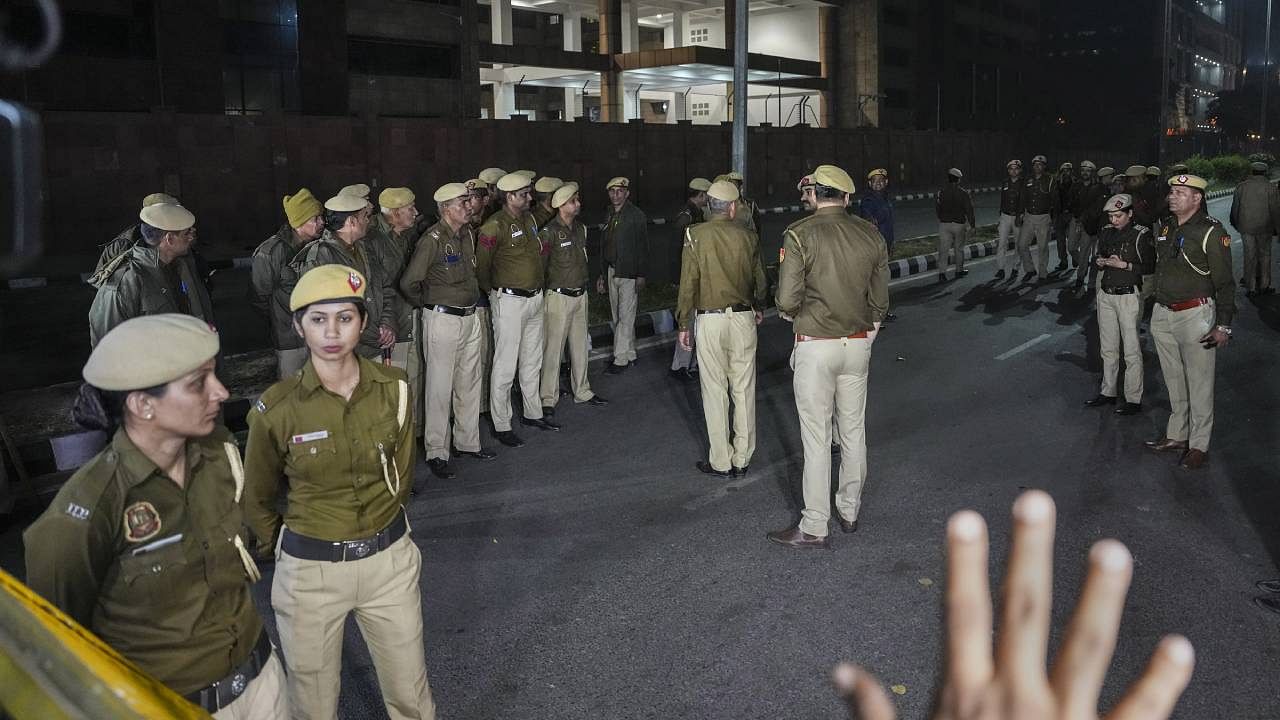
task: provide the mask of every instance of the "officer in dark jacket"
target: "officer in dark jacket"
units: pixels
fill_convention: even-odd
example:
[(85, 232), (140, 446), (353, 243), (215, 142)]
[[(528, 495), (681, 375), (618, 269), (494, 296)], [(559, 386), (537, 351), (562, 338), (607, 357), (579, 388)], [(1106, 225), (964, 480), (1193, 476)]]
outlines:
[(948, 172), (947, 183), (937, 194), (935, 204), (936, 214), (939, 224), (937, 257), (938, 283), (946, 282), (946, 270), (949, 252), (954, 252), (957, 279), (969, 273), (964, 269), (966, 229), (971, 231), (975, 228), (976, 222), (971, 198), (967, 190), (960, 187), (960, 182), (963, 176), (961, 170), (952, 167)]
[(251, 306), (268, 320), (277, 362), (278, 378), (283, 379), (297, 372), (306, 361), (306, 349), (293, 327), (292, 315), (288, 309), (288, 294), (283, 291), (281, 284), (282, 273), (303, 246), (317, 237), (323, 229), (323, 207), (307, 188), (302, 188), (295, 195), (283, 197), (283, 204), (288, 222), (253, 252), (248, 298)]
[(625, 177), (615, 177), (608, 182), (606, 188), (610, 201), (610, 208), (602, 228), (602, 258), (605, 269), (597, 283), (597, 292), (602, 293), (608, 292), (614, 328), (613, 361), (606, 373), (619, 374), (637, 359), (634, 345), (636, 312), (638, 292), (643, 291), (649, 252), (646, 214), (629, 201), (630, 181)]
[[(688, 195), (685, 206), (677, 216), (674, 222), (676, 231), (675, 240), (677, 251), (674, 255), (676, 262), (674, 275), (676, 288), (679, 286), (680, 263), (682, 256), (685, 230), (690, 226), (705, 221), (705, 209), (707, 202), (707, 192), (711, 186), (711, 182), (705, 178), (695, 177), (688, 185)], [(685, 382), (689, 382), (696, 379), (697, 358), (695, 353), (682, 347), (679, 343), (675, 343), (670, 373), (673, 378)], [(690, 331), (696, 334), (695, 322), (691, 317)]]
[[(1005, 276), (1005, 258), (1011, 240), (1016, 241), (1020, 229), (1023, 223), (1022, 168), (1021, 160), (1011, 159), (1006, 166), (1008, 177), (1001, 185), (1000, 214), (998, 226), (998, 237), (996, 247), (996, 259), (997, 271), (994, 278), (1002, 280)], [(1011, 259), (1011, 277), (1016, 278), (1018, 274), (1018, 257), (1015, 253)]]
[[(1023, 281), (1027, 281), (1047, 275), (1047, 261), (1052, 219), (1059, 211), (1059, 198), (1053, 187), (1052, 178), (1044, 172), (1048, 161), (1043, 155), (1036, 155), (1032, 162), (1033, 174), (1022, 185), (1024, 220), (1018, 240), (1019, 258), (1024, 271)], [(1037, 261), (1033, 263), (1029, 247), (1033, 239), (1038, 245)]]
[(1058, 204), (1058, 208), (1053, 218), (1053, 232), (1056, 243), (1059, 262), (1054, 272), (1066, 269), (1068, 264), (1071, 222), (1073, 217), (1069, 210), (1070, 203), (1078, 185), (1073, 164), (1069, 162), (1063, 162), (1053, 182)]

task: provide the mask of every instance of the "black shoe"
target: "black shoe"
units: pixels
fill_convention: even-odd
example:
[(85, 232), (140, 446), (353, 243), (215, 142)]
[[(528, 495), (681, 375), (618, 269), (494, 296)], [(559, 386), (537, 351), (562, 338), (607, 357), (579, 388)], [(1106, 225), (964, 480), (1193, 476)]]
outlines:
[(1253, 598), (1254, 604), (1260, 608), (1276, 614), (1280, 614), (1280, 598), (1272, 596), (1262, 596)]
[(1024, 275), (1022, 279), (1024, 283), (1029, 282), (1037, 278), (1037, 271), (1027, 271)]
[(695, 466), (700, 472), (707, 474), (724, 477), (731, 477), (731, 471), (720, 471), (713, 468), (708, 462), (699, 460)]
[(837, 521), (843, 533), (850, 534), (856, 532), (858, 528), (858, 521), (854, 520), (850, 521), (841, 516), (837, 512)]
[(694, 372), (688, 368), (681, 368), (679, 369), (670, 371), (670, 374), (673, 379), (683, 382), (694, 382), (698, 380)]
[(515, 448), (524, 446), (524, 441), (512, 431), (499, 431), (494, 433), (495, 438), (504, 445)]
[(1276, 291), (1274, 287), (1267, 287), (1259, 290), (1259, 294), (1264, 295), (1270, 295), (1275, 294)]
[(1125, 402), (1114, 410), (1114, 413), (1118, 415), (1128, 416), (1138, 414), (1141, 410), (1141, 405), (1138, 403)]
[(613, 375), (620, 374), (626, 370), (629, 366), (629, 364), (620, 365), (616, 364), (611, 364), (605, 371), (604, 373)]
[(1274, 593), (1280, 593), (1280, 579), (1274, 579), (1270, 580), (1265, 580), (1256, 582), (1256, 587), (1263, 592)]
[(956, 271), (956, 277), (958, 278), (967, 276), (970, 272), (968, 270), (960, 269)]
[(1085, 402), (1084, 404), (1089, 407), (1099, 407), (1099, 406), (1115, 404), (1117, 401), (1117, 397), (1100, 394)]
[(1083, 279), (1077, 279), (1073, 285), (1073, 289), (1078, 292), (1084, 285)]
[(884, 323), (890, 323), (895, 322), (898, 318), (897, 314), (890, 313), (886, 313), (882, 321)]
[(1062, 260), (1055, 268), (1055, 272), (1060, 272), (1064, 270), (1068, 269), (1068, 264), (1066, 260)]
[(1004, 269), (999, 269), (995, 274), (994, 278), (997, 280), (1001, 280), (1005, 278), (1006, 273)]
[(465, 451), (455, 450), (453, 455), (463, 457), (470, 457), (478, 460), (487, 461), (497, 458), (497, 453), (486, 449), (482, 448), (476, 451)]
[(735, 477), (741, 477), (747, 475), (749, 467), (749, 465), (741, 467), (731, 466), (731, 475)]
[(605, 406), (609, 404), (608, 400), (598, 395), (594, 395), (585, 402), (588, 404), (594, 406)]
[(432, 473), (438, 478), (443, 479), (452, 479), (456, 478), (456, 473), (450, 467), (447, 461), (442, 458), (431, 458), (427, 460), (427, 464)]
[(937, 280), (938, 284), (946, 283), (947, 279), (945, 273), (938, 273)]
[(1245, 294), (1247, 298), (1251, 299), (1257, 297), (1259, 293), (1253, 290), (1246, 290)]
[(560, 425), (542, 418), (532, 419), (521, 417), (519, 422), (523, 425), (535, 427), (545, 431), (558, 431), (562, 428)]
[(555, 408), (551, 406), (547, 406), (543, 405), (542, 408), (543, 415), (549, 417), (554, 416), (555, 412)]

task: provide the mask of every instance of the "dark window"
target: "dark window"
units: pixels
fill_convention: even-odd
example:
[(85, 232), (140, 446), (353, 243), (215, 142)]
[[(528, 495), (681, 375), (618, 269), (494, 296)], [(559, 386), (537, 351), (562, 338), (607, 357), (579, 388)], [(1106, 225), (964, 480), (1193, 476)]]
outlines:
[(903, 48), (891, 46), (884, 46), (883, 51), (883, 58), (886, 65), (894, 67), (909, 67), (911, 63), (911, 54), (910, 50)]
[(219, 14), (222, 19), (224, 111), (229, 114), (257, 114), (272, 110), (297, 110), (299, 106), (297, 65), (298, 55), (297, 9), (295, 0), (219, 0)]
[(898, 88), (885, 88), (883, 102), (885, 107), (893, 109), (904, 109), (909, 107), (910, 96), (906, 90)]
[[(65, 55), (110, 58), (154, 59), (156, 53), (152, 23), (152, 10), (150, 2), (136, 2), (132, 14), (114, 15), (65, 11), (62, 15), (62, 38), (58, 52)], [(34, 45), (43, 37), (44, 27), (39, 13), (34, 7), (22, 6), (8, 11), (9, 34), (26, 45)]]
[(460, 76), (456, 47), (421, 44), (414, 44), (353, 37), (348, 39), (348, 61), (351, 72), (373, 75), (396, 76), (446, 79)]

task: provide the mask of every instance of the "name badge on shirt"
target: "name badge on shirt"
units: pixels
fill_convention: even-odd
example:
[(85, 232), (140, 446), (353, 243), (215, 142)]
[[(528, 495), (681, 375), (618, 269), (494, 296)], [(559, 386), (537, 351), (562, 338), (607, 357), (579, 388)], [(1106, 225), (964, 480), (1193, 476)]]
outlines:
[(571, 241), (568, 241), (560, 243), (560, 247), (568, 247), (572, 245), (574, 243)]
[(290, 442), (293, 444), (300, 444), (329, 438), (329, 431), (325, 430), (321, 430), (292, 436)]
[(523, 236), (523, 230), (519, 228), (514, 224), (510, 226), (510, 236), (512, 239)]

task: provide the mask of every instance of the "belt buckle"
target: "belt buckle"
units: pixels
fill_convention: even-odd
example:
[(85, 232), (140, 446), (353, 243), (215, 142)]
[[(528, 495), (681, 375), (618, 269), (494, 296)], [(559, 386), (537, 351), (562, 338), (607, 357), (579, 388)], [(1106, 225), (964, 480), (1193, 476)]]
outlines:
[(231, 691), (233, 697), (238, 697), (243, 694), (247, 687), (247, 678), (245, 674), (238, 672), (233, 675), (231, 682)]
[(354, 555), (356, 559), (362, 559), (372, 553), (373, 545), (370, 540), (360, 540), (356, 541), (344, 541), (343, 554), (344, 561), (348, 554)]

